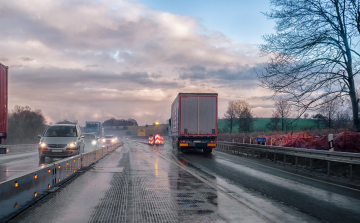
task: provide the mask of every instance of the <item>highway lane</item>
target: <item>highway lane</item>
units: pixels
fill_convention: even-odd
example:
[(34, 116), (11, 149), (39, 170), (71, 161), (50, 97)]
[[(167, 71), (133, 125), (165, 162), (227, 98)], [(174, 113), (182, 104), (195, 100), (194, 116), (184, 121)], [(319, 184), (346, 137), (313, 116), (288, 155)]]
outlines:
[(331, 222), (356, 222), (360, 217), (360, 188), (346, 184), (328, 181), (294, 171), (290, 171), (274, 165), (271, 163), (266, 163), (253, 159), (246, 158), (215, 151), (209, 155), (204, 155), (200, 152), (195, 151), (191, 152), (177, 154), (177, 158), (190, 167), (200, 175), (210, 174), (214, 175), (219, 186), (235, 196), (246, 199), (247, 195), (246, 190), (256, 191), (259, 195), (269, 197), (275, 203), (283, 203), (324, 221)]
[[(24, 150), (16, 148), (16, 152), (8, 154), (0, 155), (0, 182), (1, 182), (25, 173), (37, 168), (42, 165), (52, 163), (61, 159), (56, 159), (46, 158), (44, 162), (39, 162), (37, 145), (32, 148), (33, 149), (28, 149)], [(89, 152), (93, 150), (93, 148), (89, 148), (85, 147), (83, 152)]]
[[(99, 161), (87, 171), (74, 178), (15, 217), (9, 222), (162, 222), (319, 222), (317, 219), (296, 209), (228, 180), (205, 169), (199, 169), (191, 159), (199, 155), (193, 154), (177, 154), (168, 142), (163, 146), (151, 146), (135, 141), (125, 140), (122, 146)], [(221, 159), (205, 157), (210, 162), (217, 162)]]

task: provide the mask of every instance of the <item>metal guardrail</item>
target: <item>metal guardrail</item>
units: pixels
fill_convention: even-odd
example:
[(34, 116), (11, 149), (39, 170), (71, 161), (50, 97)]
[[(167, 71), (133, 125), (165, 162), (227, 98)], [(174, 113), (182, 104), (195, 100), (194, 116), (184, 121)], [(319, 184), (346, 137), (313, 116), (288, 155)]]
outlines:
[(63, 159), (57, 162), (42, 166), (35, 170), (25, 174), (13, 178), (0, 183), (0, 205), (1, 209), (0, 214), (0, 222), (6, 221), (20, 212), (30, 205), (44, 196), (52, 190), (78, 173), (82, 170), (85, 169), (112, 151), (119, 147), (122, 143), (116, 143), (116, 144), (90, 152), (77, 155), (69, 158)]
[(217, 148), (222, 151), (229, 153), (250, 156), (261, 158), (261, 153), (265, 153), (266, 159), (269, 153), (274, 154), (274, 162), (277, 162), (276, 154), (284, 154), (284, 163), (287, 156), (295, 156), (295, 169), (298, 165), (298, 158), (301, 157), (305, 158), (309, 158), (310, 169), (312, 172), (313, 164), (313, 160), (323, 160), (327, 161), (327, 165), (328, 175), (330, 175), (331, 162), (347, 163), (350, 167), (350, 177), (353, 181), (353, 165), (360, 165), (360, 154), (355, 153), (341, 152), (337, 152), (318, 150), (288, 147), (270, 146), (266, 145), (250, 144), (236, 143), (220, 141), (221, 142), (217, 142)]

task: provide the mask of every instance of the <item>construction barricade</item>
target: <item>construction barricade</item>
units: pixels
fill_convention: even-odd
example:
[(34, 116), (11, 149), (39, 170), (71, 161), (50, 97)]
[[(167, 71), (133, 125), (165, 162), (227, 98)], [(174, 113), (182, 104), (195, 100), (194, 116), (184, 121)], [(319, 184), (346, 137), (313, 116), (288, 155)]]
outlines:
[[(322, 136), (314, 136), (316, 135), (308, 136), (305, 131), (298, 133), (291, 133), (283, 135), (277, 135), (267, 136), (261, 135), (257, 136), (266, 138), (266, 145), (281, 146), (286, 147), (303, 148), (319, 150), (330, 150), (328, 135)], [(360, 153), (360, 133), (356, 132), (345, 131), (338, 134), (333, 134), (333, 145), (334, 151), (351, 152)]]
[(153, 135), (149, 135), (148, 140), (148, 144), (150, 145), (154, 145), (154, 139)]
[(155, 134), (155, 145), (160, 145), (160, 134)]

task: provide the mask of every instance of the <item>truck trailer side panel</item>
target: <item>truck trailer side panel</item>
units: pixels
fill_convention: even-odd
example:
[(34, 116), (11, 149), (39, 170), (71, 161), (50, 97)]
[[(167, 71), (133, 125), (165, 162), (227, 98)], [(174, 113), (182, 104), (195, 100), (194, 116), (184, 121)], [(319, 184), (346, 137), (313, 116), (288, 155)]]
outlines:
[(0, 63), (0, 143), (7, 135), (7, 131), (8, 127), (7, 123), (8, 105), (8, 67)]
[(171, 131), (171, 135), (173, 136), (177, 136), (179, 133), (179, 112), (180, 108), (179, 99), (179, 95), (178, 95), (172, 104), (171, 109), (171, 127), (170, 125)]

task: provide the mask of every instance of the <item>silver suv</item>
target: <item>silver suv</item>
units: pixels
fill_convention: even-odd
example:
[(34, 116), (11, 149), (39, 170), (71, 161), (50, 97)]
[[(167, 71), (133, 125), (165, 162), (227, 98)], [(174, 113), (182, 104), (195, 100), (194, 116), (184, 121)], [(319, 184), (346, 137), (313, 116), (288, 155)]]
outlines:
[(61, 158), (73, 156), (84, 152), (84, 146), (83, 137), (81, 137), (81, 130), (77, 124), (55, 124), (53, 125), (49, 125), (44, 131), (43, 135), (37, 135), (40, 139), (39, 145), (38, 150), (39, 148), (39, 159), (43, 161), (46, 157), (57, 158)]

